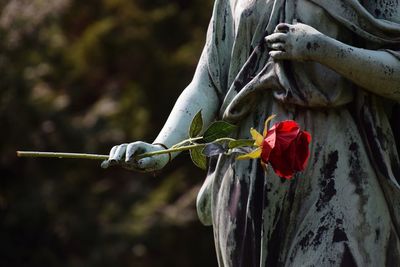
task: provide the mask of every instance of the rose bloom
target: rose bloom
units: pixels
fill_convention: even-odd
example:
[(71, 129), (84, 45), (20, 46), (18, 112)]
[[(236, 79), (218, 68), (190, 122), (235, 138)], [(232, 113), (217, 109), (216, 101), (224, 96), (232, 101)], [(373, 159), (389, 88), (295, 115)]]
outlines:
[(306, 131), (302, 131), (299, 126), (295, 121), (287, 120), (274, 124), (272, 128), (268, 130), (261, 146), (261, 158), (264, 163), (269, 163), (272, 167), (277, 175), (283, 178), (290, 179), (295, 173), (305, 169), (310, 155), (309, 146), (311, 139), (311, 135)]
[(263, 136), (253, 128), (249, 131), (253, 137), (255, 144), (258, 148), (248, 154), (239, 156), (237, 159), (250, 159), (261, 158), (263, 164), (270, 164), (277, 175), (283, 178), (289, 179), (292, 178), (295, 173), (305, 169), (310, 155), (309, 146), (311, 139), (311, 135), (306, 131), (301, 130), (298, 124), (292, 120), (288, 120), (276, 123), (267, 131), (267, 124), (275, 116), (271, 116), (266, 120)]

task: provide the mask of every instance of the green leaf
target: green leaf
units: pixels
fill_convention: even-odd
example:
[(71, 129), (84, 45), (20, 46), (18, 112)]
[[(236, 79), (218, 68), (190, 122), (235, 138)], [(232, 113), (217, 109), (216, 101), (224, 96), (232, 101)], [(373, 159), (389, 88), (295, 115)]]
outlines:
[(201, 109), (194, 117), (191, 123), (189, 130), (189, 137), (192, 138), (197, 137), (200, 133), (203, 127), (203, 121), (201, 111)]
[(217, 139), (227, 137), (237, 128), (233, 125), (229, 123), (222, 121), (217, 121), (213, 123), (212, 123), (208, 129), (205, 132), (203, 136), (203, 140), (206, 142), (211, 142)]
[(230, 149), (238, 147), (249, 146), (254, 146), (254, 142), (255, 142), (254, 140), (246, 139), (241, 139), (237, 140), (229, 142), (229, 147)]
[(190, 150), (190, 155), (192, 160), (195, 165), (201, 169), (206, 170), (207, 168), (207, 160), (206, 156), (202, 154), (203, 147), (199, 147)]

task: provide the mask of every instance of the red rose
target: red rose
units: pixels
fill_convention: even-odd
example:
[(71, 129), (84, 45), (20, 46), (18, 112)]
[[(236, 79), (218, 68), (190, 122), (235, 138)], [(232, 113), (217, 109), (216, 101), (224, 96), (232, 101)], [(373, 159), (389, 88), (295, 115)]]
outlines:
[(311, 136), (308, 132), (300, 130), (299, 126), (295, 121), (289, 120), (276, 123), (268, 130), (268, 122), (276, 116), (272, 115), (265, 121), (265, 125), (263, 135), (253, 128), (249, 129), (253, 138), (256, 149), (244, 155), (237, 156), (237, 159), (252, 159), (261, 158), (263, 164), (270, 164), (278, 176), (288, 179), (292, 178), (296, 172), (304, 170), (307, 164), (308, 159), (310, 155), (309, 146), (311, 140)]
[(300, 130), (299, 126), (295, 121), (287, 120), (275, 124), (268, 130), (261, 146), (261, 158), (264, 163), (269, 163), (279, 177), (290, 179), (296, 172), (304, 170), (307, 164), (308, 159), (310, 155), (309, 144), (311, 140), (311, 136), (308, 132)]

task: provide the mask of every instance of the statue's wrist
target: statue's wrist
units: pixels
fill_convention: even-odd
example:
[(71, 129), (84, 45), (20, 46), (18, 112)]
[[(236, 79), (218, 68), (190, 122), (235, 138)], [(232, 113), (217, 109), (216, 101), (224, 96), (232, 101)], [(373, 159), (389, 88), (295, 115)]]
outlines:
[(311, 60), (319, 63), (324, 64), (330, 58), (332, 53), (335, 48), (334, 44), (333, 43), (335, 40), (321, 33), (315, 37), (315, 42), (314, 40), (313, 44), (315, 48), (311, 54), (310, 56)]
[[(162, 150), (167, 150), (170, 148), (168, 147), (164, 144), (159, 142), (154, 142), (151, 144), (156, 146), (161, 147)], [(169, 152), (169, 153), (164, 154), (168, 156), (168, 160), (166, 164), (169, 164), (167, 163), (171, 162), (172, 158), (172, 153)]]

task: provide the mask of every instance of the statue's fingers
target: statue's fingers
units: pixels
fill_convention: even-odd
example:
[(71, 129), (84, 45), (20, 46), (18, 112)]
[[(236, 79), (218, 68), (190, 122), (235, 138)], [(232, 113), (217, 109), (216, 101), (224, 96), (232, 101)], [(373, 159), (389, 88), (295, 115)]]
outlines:
[(111, 160), (110, 159), (114, 156), (116, 149), (117, 151), (118, 146), (113, 146), (110, 151), (108, 160), (104, 160), (101, 164), (101, 168), (107, 168), (111, 166), (116, 164), (116, 162), (114, 162)]
[(287, 34), (283, 33), (274, 33), (265, 37), (265, 41), (267, 42), (267, 45), (271, 45), (270, 44), (279, 42), (280, 43), (285, 43), (287, 38)]
[(102, 160), (101, 166), (100, 164), (101, 168), (105, 169), (109, 167), (110, 167), (109, 161), (108, 160), (104, 160), (103, 162)]
[(270, 45), (270, 48), (274, 50), (286, 51), (285, 50), (285, 44), (283, 43), (274, 43)]
[(144, 158), (137, 161), (137, 168), (141, 170), (151, 171), (152, 170), (155, 168), (156, 163), (154, 159), (155, 158), (149, 157), (148, 158)]
[(126, 150), (125, 159), (125, 163), (132, 164), (130, 163), (135, 163), (135, 161), (134, 157), (139, 154), (144, 153), (144, 149), (145, 150), (143, 147), (144, 143), (140, 142), (134, 142), (136, 143), (131, 143), (127, 145)]
[(112, 158), (116, 151), (119, 146), (120, 145), (116, 145), (115, 147), (114, 145), (110, 151), (109, 155), (109, 159)]
[(272, 58), (276, 60), (280, 60), (289, 59), (289, 54), (287, 52), (278, 50), (272, 50), (274, 51), (270, 51), (269, 54)]
[(115, 151), (112, 155), (110, 155), (109, 161), (116, 164), (117, 163), (121, 163), (121, 162), (125, 157), (126, 150), (127, 144), (122, 144), (118, 146), (117, 147)]
[(287, 33), (290, 29), (290, 24), (284, 23), (279, 23), (276, 27), (274, 31), (275, 32), (280, 32)]

